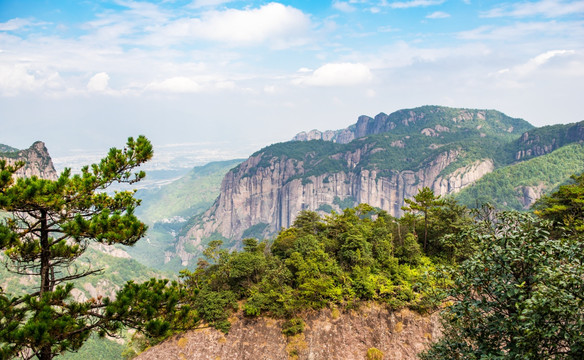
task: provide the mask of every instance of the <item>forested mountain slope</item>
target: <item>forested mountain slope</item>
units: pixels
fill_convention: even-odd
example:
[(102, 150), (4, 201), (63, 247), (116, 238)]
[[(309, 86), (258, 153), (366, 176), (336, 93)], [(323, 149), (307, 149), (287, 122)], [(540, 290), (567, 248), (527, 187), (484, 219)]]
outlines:
[(188, 173), (179, 179), (158, 189), (148, 190), (139, 190), (136, 196), (142, 200), (141, 206), (136, 209), (136, 214), (149, 225), (147, 238), (127, 250), (130, 255), (142, 263), (158, 269), (178, 271), (183, 268), (178, 258), (174, 256), (174, 250), (175, 239), (181, 228), (187, 225), (190, 218), (208, 209), (219, 194), (222, 179), (228, 171), (244, 160), (229, 160), (212, 162), (203, 166), (196, 166)]
[(308, 208), (322, 214), (363, 203), (367, 203), (394, 216), (401, 216), (404, 199), (410, 198), (423, 187), (428, 187), (439, 195), (454, 194), (496, 169), (548, 153), (565, 145), (584, 140), (581, 124), (559, 125), (538, 129), (521, 119), (511, 118), (495, 110), (461, 109), (433, 106), (424, 106), (418, 108), (401, 110), (388, 115), (382, 113), (373, 118), (361, 115), (356, 124), (345, 129), (323, 133), (314, 131), (297, 135), (293, 141), (271, 145), (255, 153), (248, 159), (227, 173), (222, 182), (220, 194), (211, 208), (203, 214), (196, 216), (181, 232), (174, 252), (180, 254), (182, 265), (187, 267), (210, 239), (224, 239), (229, 246), (240, 246), (236, 240), (247, 237), (264, 237), (274, 235), (280, 228), (290, 226), (299, 212)]
[(584, 147), (582, 143), (574, 143), (560, 148), (548, 154), (497, 169), (483, 177), (473, 184), (465, 188), (453, 196), (460, 203), (470, 207), (476, 207), (486, 203), (494, 204), (498, 209), (512, 210), (526, 210), (539, 198), (553, 190), (567, 181), (571, 175), (584, 172)]

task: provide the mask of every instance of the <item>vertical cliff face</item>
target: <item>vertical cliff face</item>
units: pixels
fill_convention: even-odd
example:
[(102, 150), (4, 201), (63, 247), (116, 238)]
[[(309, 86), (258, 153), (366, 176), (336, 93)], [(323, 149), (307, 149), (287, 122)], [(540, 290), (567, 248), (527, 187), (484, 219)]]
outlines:
[[(425, 166), (417, 170), (390, 171), (389, 176), (386, 171), (371, 169), (361, 169), (355, 172), (343, 171), (304, 177), (306, 171), (304, 162), (291, 159), (281, 158), (273, 159), (268, 166), (258, 167), (262, 155), (252, 157), (226, 175), (222, 183), (220, 195), (213, 205), (202, 217), (197, 225), (188, 231), (186, 235), (179, 240), (178, 252), (183, 264), (188, 265), (193, 255), (184, 250), (189, 242), (200, 250), (204, 248), (203, 239), (218, 235), (230, 239), (241, 239), (249, 229), (260, 224), (264, 225), (260, 230), (265, 237), (276, 233), (282, 228), (290, 227), (300, 211), (307, 209), (328, 213), (332, 210), (340, 211), (345, 207), (365, 203), (384, 210), (394, 216), (401, 216), (404, 199), (411, 198), (423, 187), (430, 187), (436, 194), (443, 195), (455, 192), (469, 185), (494, 169), (493, 162), (489, 159), (480, 160), (461, 168), (446, 176), (440, 175), (443, 170), (458, 159), (460, 155), (460, 150), (451, 150), (440, 153)], [(366, 149), (359, 149), (356, 151), (339, 155), (349, 168), (357, 168)]]
[(222, 238), (231, 246), (237, 246), (237, 240), (247, 236), (262, 237), (272, 236), (282, 228), (290, 227), (300, 211), (307, 209), (325, 214), (363, 203), (379, 208), (396, 217), (401, 216), (404, 200), (413, 197), (422, 187), (429, 187), (438, 195), (454, 194), (495, 169), (495, 157), (501, 163), (499, 153), (505, 151), (504, 146), (517, 140), (525, 130), (529, 130), (533, 127), (523, 120), (510, 118), (499, 112), (490, 110), (457, 109), (434, 106), (426, 106), (421, 108), (401, 110), (389, 115), (382, 113), (374, 117), (360, 116), (356, 124), (342, 130), (322, 132), (315, 130), (297, 135), (294, 141), (273, 145), (259, 151), (238, 167), (230, 171), (223, 180), (219, 197), (208, 211), (198, 218), (194, 225), (178, 239), (177, 251), (184, 265), (188, 265), (195, 253), (202, 251), (208, 240)]
[(23, 150), (4, 153), (0, 153), (0, 159), (6, 160), (8, 164), (13, 164), (18, 161), (24, 161), (25, 165), (14, 174), (18, 177), (28, 177), (35, 176), (46, 179), (56, 180), (58, 176), (53, 164), (52, 160), (44, 143), (40, 141), (36, 141), (30, 148)]
[(441, 336), (441, 329), (437, 315), (429, 316), (422, 316), (407, 310), (392, 312), (374, 304), (356, 310), (343, 313), (326, 309), (305, 315), (306, 326), (304, 333), (291, 337), (286, 337), (281, 333), (282, 320), (266, 319), (249, 319), (240, 315), (232, 319), (232, 326), (227, 336), (214, 329), (203, 329), (191, 331), (174, 337), (142, 353), (137, 359), (142, 360), (169, 359), (229, 359), (252, 360), (260, 359), (283, 360), (294, 358), (301, 360), (332, 360), (367, 359), (367, 352), (377, 348), (377, 354), (382, 353), (384, 359), (413, 360), (434, 340)]

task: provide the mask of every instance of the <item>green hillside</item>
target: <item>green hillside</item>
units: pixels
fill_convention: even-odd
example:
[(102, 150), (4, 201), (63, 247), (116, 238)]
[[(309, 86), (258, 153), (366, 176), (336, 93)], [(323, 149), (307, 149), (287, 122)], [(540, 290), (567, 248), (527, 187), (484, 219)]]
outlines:
[(470, 207), (475, 207), (483, 203), (490, 203), (501, 209), (525, 210), (524, 206), (520, 200), (523, 195), (520, 187), (543, 187), (546, 193), (551, 191), (568, 180), (572, 174), (584, 172), (584, 145), (576, 143), (562, 147), (552, 153), (527, 160), (523, 162), (500, 168), (486, 175), (474, 184), (464, 189), (453, 197), (461, 203)]
[(561, 147), (576, 142), (581, 142), (584, 138), (584, 121), (576, 123), (551, 125), (532, 129), (525, 133), (516, 141), (508, 143), (504, 149), (508, 157), (507, 162), (522, 161), (548, 153)]
[(166, 186), (152, 190), (139, 190), (136, 196), (142, 199), (142, 205), (136, 209), (136, 214), (144, 221), (150, 223), (154, 223), (163, 219), (170, 218), (175, 216), (188, 217), (205, 210), (211, 205), (219, 192), (221, 181), (226, 172), (244, 160), (229, 160), (223, 161), (212, 162), (203, 166), (194, 167), (191, 171), (179, 179)]
[(19, 150), (10, 146), (4, 144), (0, 144), (0, 156), (4, 155), (6, 155), (2, 153), (7, 153), (18, 152)]
[(142, 263), (154, 268), (177, 272), (183, 268), (177, 257), (166, 263), (164, 253), (168, 250), (172, 251), (175, 240), (175, 234), (179, 232), (187, 220), (208, 209), (219, 194), (222, 179), (229, 170), (238, 164), (243, 160), (229, 160), (225, 161), (212, 162), (206, 165), (193, 168), (190, 172), (174, 182), (155, 190), (140, 190), (135, 197), (142, 198), (142, 205), (136, 209), (136, 215), (149, 225), (147, 238), (137, 243), (134, 247), (127, 249), (128, 253), (135, 259)]

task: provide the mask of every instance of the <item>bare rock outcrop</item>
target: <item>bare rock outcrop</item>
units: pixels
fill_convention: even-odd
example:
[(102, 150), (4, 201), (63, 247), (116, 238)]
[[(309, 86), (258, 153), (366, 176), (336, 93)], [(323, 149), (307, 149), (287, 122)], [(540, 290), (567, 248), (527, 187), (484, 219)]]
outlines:
[(417, 358), (417, 354), (424, 350), (431, 341), (442, 336), (437, 314), (430, 316), (423, 316), (405, 309), (401, 311), (393, 312), (375, 304), (345, 313), (327, 309), (308, 314), (304, 318), (306, 325), (304, 333), (290, 337), (284, 336), (281, 331), (283, 321), (265, 318), (247, 319), (240, 314), (233, 319), (231, 329), (227, 335), (216, 330), (207, 328), (190, 331), (174, 337), (142, 353), (137, 359), (141, 360), (184, 359), (211, 360), (224, 359), (257, 360), (261, 359), (278, 360), (296, 359), (303, 360), (364, 360), (369, 349), (374, 348), (384, 353), (384, 359), (407, 360)]
[(490, 159), (482, 159), (484, 160), (479, 160), (467, 166), (462, 167), (456, 170), (445, 178), (441, 177), (437, 178), (433, 185), (433, 190), (435, 194), (441, 194), (441, 195), (459, 192), (461, 190), (465, 187), (470, 185), (477, 181), (485, 175), (493, 171), (495, 167), (493, 161)]
[(536, 186), (522, 186), (517, 189), (521, 195), (519, 199), (522, 204), (524, 209), (529, 209), (538, 199), (542, 197), (544, 193), (550, 188), (543, 183), (541, 183)]
[(44, 143), (40, 141), (36, 141), (30, 148), (16, 152), (0, 154), (0, 159), (6, 160), (7, 164), (13, 164), (18, 161), (24, 161), (25, 165), (15, 173), (15, 177), (27, 177), (36, 176), (43, 179), (56, 180), (58, 176), (53, 164), (52, 160)]

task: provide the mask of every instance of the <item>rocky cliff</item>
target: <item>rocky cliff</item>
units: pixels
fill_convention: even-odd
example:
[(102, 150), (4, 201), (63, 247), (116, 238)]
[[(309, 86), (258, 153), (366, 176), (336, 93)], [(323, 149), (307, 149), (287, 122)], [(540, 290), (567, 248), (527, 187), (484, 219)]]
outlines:
[[(456, 150), (441, 152), (425, 166), (415, 171), (411, 170), (394, 171), (387, 175), (378, 170), (361, 169), (357, 172), (343, 172), (328, 173), (300, 178), (296, 175), (307, 173), (303, 162), (290, 159), (278, 159), (248, 175), (248, 170), (256, 166), (260, 159), (252, 156), (236, 170), (228, 173), (222, 183), (220, 196), (211, 209), (207, 211), (203, 217), (204, 223), (213, 226), (196, 228), (189, 234), (198, 237), (217, 231), (227, 238), (241, 237), (245, 230), (256, 224), (265, 223), (271, 233), (291, 225), (299, 212), (304, 209), (323, 210), (330, 208), (340, 211), (343, 203), (351, 206), (361, 203), (366, 203), (384, 210), (394, 216), (401, 216), (404, 199), (412, 197), (424, 186), (430, 187), (438, 194), (443, 195), (458, 191), (494, 169), (493, 162), (489, 159), (480, 160), (468, 166), (462, 167), (447, 176), (440, 176), (441, 172), (459, 157), (460, 152)], [(359, 165), (360, 152), (342, 154), (349, 166), (355, 167)]]
[(523, 161), (535, 157), (548, 154), (557, 149), (568, 144), (575, 143), (580, 143), (584, 142), (584, 121), (578, 123), (563, 125), (556, 125), (539, 128), (526, 132), (518, 139), (514, 145), (516, 148), (514, 156), (514, 160), (519, 161)]
[(6, 160), (8, 164), (13, 164), (17, 161), (24, 161), (25, 165), (14, 174), (18, 177), (28, 177), (35, 176), (46, 179), (56, 180), (58, 176), (53, 164), (52, 160), (44, 143), (40, 141), (36, 141), (30, 148), (23, 150), (17, 150), (0, 153), (0, 159)]
[(295, 359), (326, 360), (337, 360), (367, 359), (367, 353), (383, 354), (383, 359), (405, 360), (416, 359), (417, 354), (426, 348), (431, 341), (441, 336), (441, 328), (436, 314), (432, 316), (422, 316), (406, 309), (396, 312), (391, 312), (377, 305), (370, 305), (357, 310), (341, 313), (336, 309), (332, 311), (327, 309), (305, 315), (306, 326), (303, 333), (292, 337), (285, 337), (281, 331), (283, 321), (263, 318), (251, 319), (239, 315), (232, 319), (232, 326), (227, 336), (216, 330), (207, 328), (191, 331), (174, 337), (142, 353), (137, 359), (141, 360), (184, 359), (210, 360), (225, 359), (256, 360), (262, 359), (279, 360)]
[[(509, 118), (498, 112), (483, 110), (456, 109), (437, 107), (425, 107), (416, 109), (399, 111), (390, 115), (380, 114), (373, 118), (361, 116), (356, 124), (342, 131), (324, 133), (326, 138), (314, 141), (294, 141), (270, 146), (257, 152), (240, 165), (227, 173), (222, 182), (220, 194), (210, 209), (198, 217), (179, 239), (174, 253), (178, 253), (184, 267), (201, 252), (210, 238), (224, 238), (230, 246), (238, 246), (235, 240), (250, 236), (261, 238), (275, 234), (282, 228), (290, 227), (300, 211), (308, 209), (325, 214), (361, 203), (367, 203), (397, 217), (401, 216), (404, 199), (411, 198), (423, 187), (430, 187), (438, 196), (457, 192), (494, 170), (496, 158), (504, 145), (520, 137), (522, 129), (531, 127), (522, 120)], [(168, 252), (167, 257), (173, 256), (173, 252)]]

